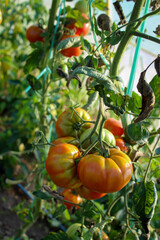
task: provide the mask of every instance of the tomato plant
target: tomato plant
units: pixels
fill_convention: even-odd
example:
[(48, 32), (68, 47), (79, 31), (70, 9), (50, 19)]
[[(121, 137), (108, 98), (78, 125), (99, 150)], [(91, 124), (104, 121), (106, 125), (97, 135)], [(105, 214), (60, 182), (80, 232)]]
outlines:
[(102, 156), (94, 154), (89, 154), (83, 157), (78, 164), (78, 169), (77, 167), (78, 175), (83, 185), (91, 190), (103, 193), (109, 193), (118, 191), (122, 189), (130, 180), (132, 176), (133, 169), (131, 160), (130, 159), (126, 154), (121, 151), (117, 149), (110, 149), (110, 156), (106, 158)]
[[(81, 46), (77, 46), (79, 47), (72, 47), (66, 48), (60, 51), (60, 52), (63, 56), (68, 57), (76, 56), (76, 57), (81, 55), (83, 51), (81, 48)], [(78, 36), (77, 34), (71, 35), (69, 35), (63, 34), (62, 38), (60, 39), (63, 40), (70, 37), (78, 37)]]
[(81, 134), (87, 129), (91, 127), (91, 122), (90, 124), (91, 118), (90, 116), (84, 109), (80, 108), (76, 108), (75, 110), (69, 109), (66, 110), (60, 114), (56, 122), (55, 127), (58, 137), (62, 137), (69, 136), (76, 137), (76, 136)]
[[(67, 28), (71, 30), (74, 30), (76, 35), (80, 36), (82, 34), (84, 36), (85, 36), (89, 33), (90, 29), (90, 24), (89, 20), (86, 24), (85, 22), (82, 27), (78, 27), (77, 28), (76, 23), (70, 23), (65, 26)], [(82, 16), (86, 19), (88, 20), (88, 18), (86, 14), (84, 13), (82, 13)]]
[(32, 43), (36, 43), (34, 42), (39, 41), (44, 42), (44, 36), (42, 36), (40, 35), (46, 31), (40, 27), (36, 25), (33, 25), (29, 27), (26, 31), (26, 38)]
[(106, 193), (102, 193), (93, 191), (87, 188), (82, 185), (81, 187), (80, 185), (80, 187), (76, 189), (77, 193), (82, 197), (88, 200), (93, 200), (101, 198), (106, 195)]
[(108, 129), (109, 131), (113, 133), (114, 136), (120, 136), (124, 134), (123, 127), (120, 121), (117, 120), (113, 118), (109, 118), (105, 121), (104, 126), (104, 128)]
[(73, 203), (64, 202), (64, 203), (67, 207), (67, 209), (71, 209), (72, 205), (73, 206), (77, 209), (80, 207), (76, 205), (73, 204), (78, 204), (82, 202), (83, 201), (79, 194), (78, 194), (74, 191), (76, 190), (66, 189), (61, 193), (64, 197), (64, 200), (67, 201), (71, 202)]
[(73, 145), (65, 143), (62, 143), (55, 146), (51, 146), (51, 149), (46, 160), (46, 169), (52, 181), (58, 186), (65, 188), (69, 188), (74, 189), (78, 187), (82, 184), (78, 178), (76, 172), (75, 159), (79, 157), (80, 153), (77, 147)]

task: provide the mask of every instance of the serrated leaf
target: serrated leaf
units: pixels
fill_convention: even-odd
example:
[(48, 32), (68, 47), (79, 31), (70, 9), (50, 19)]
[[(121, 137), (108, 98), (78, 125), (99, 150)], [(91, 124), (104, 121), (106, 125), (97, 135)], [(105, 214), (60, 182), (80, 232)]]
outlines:
[(149, 137), (149, 133), (147, 129), (143, 127), (141, 123), (133, 123), (127, 126), (127, 132), (130, 138), (137, 142), (140, 141), (144, 140), (144, 139)]
[(159, 89), (160, 81), (160, 77), (157, 76), (159, 75), (155, 75), (153, 79), (151, 80), (150, 85), (153, 90), (153, 91), (155, 95), (155, 108), (156, 108), (160, 107), (160, 87)]
[(39, 198), (46, 200), (50, 200), (53, 199), (53, 196), (46, 192), (42, 192), (41, 190), (36, 190), (38, 191), (34, 191), (33, 194), (34, 195)]
[(37, 68), (38, 65), (40, 61), (43, 54), (43, 50), (41, 49), (37, 49), (33, 51), (27, 58), (26, 63), (24, 68), (24, 72), (26, 73), (30, 72), (36, 68)]
[(68, 240), (74, 240), (72, 238), (68, 236), (65, 232), (60, 231), (57, 233), (54, 232), (52, 233), (53, 232), (49, 233), (50, 234), (40, 240), (65, 240), (63, 239)]
[(80, 43), (79, 37), (69, 37), (61, 41), (60, 42), (57, 46), (57, 50), (58, 52), (62, 50), (63, 49), (69, 48), (76, 44), (76, 47), (78, 45), (79, 47)]
[(87, 76), (95, 78), (97, 83), (104, 85), (105, 88), (110, 91), (117, 92), (118, 92), (118, 90), (111, 80), (97, 70), (96, 70), (93, 68), (84, 66), (82, 67), (78, 67), (74, 70), (72, 74), (73, 76), (77, 74), (83, 74)]
[(149, 224), (150, 222), (153, 216), (153, 215), (157, 200), (157, 193), (154, 182), (152, 181), (150, 181), (145, 183), (143, 182), (138, 182), (134, 184), (133, 191), (131, 194), (131, 196), (134, 206), (135, 213), (140, 217), (140, 221), (142, 222), (142, 226), (146, 234), (147, 233), (150, 231), (148, 230)]

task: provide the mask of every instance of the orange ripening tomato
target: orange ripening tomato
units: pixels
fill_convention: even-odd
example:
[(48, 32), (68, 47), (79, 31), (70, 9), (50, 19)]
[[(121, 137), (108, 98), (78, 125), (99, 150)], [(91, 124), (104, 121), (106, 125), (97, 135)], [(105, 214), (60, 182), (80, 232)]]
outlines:
[(40, 35), (44, 32), (45, 32), (45, 30), (38, 26), (34, 25), (33, 25), (29, 27), (26, 32), (26, 38), (32, 43), (36, 43), (34, 42), (39, 41), (44, 42), (44, 37)]
[[(68, 57), (76, 56), (76, 57), (81, 55), (83, 51), (81, 48), (81, 46), (77, 46), (79, 47), (72, 47), (66, 48), (60, 51), (60, 52), (63, 56)], [(73, 37), (78, 37), (80, 36), (76, 34), (72, 35), (68, 35), (64, 34), (63, 35), (61, 39), (62, 40)]]
[(64, 188), (68, 188), (73, 189), (77, 188), (82, 184), (77, 175), (77, 172), (75, 163), (75, 159), (81, 156), (78, 148), (75, 146), (71, 144), (66, 143), (62, 143), (52, 147), (52, 151), (50, 151), (46, 160), (46, 169), (52, 181), (58, 186)]
[(102, 193), (93, 191), (87, 188), (82, 185), (83, 186), (78, 187), (80, 188), (75, 189), (80, 196), (88, 200), (95, 200), (101, 198), (106, 195), (106, 193)]
[(114, 148), (115, 149), (110, 149), (110, 156), (106, 158), (102, 156), (94, 154), (89, 154), (83, 157), (78, 164), (77, 170), (79, 178), (83, 185), (91, 190), (98, 192), (105, 193), (110, 193), (118, 191), (122, 189), (130, 180), (132, 176), (133, 170), (132, 162), (131, 161), (127, 154), (119, 150)]
[(116, 146), (120, 148), (121, 151), (126, 152), (127, 152), (128, 149), (126, 145), (124, 140), (121, 138), (118, 137), (114, 139), (116, 139)]
[(73, 204), (72, 203), (64, 202), (65, 206), (66, 204), (67, 209), (69, 209), (73, 206), (78, 209), (80, 207), (75, 205), (74, 204), (78, 204), (82, 202), (84, 200), (80, 197), (81, 196), (74, 191), (75, 190), (69, 189), (65, 189), (62, 193), (63, 197), (64, 195), (64, 200), (71, 202), (73, 202)]
[[(70, 23), (65, 26), (67, 28), (71, 30), (74, 30), (75, 28), (75, 34), (79, 36), (82, 34), (84, 36), (85, 36), (89, 33), (90, 27), (90, 23), (89, 20), (86, 24), (85, 22), (82, 27), (77, 27), (75, 24), (77, 23)], [(86, 14), (84, 13), (82, 13), (82, 17), (83, 17), (88, 20), (88, 18)]]
[(120, 136), (124, 134), (123, 127), (120, 121), (117, 120), (113, 118), (109, 118), (105, 121), (104, 126), (104, 128), (110, 131), (115, 136)]
[(68, 109), (61, 113), (58, 118), (55, 125), (56, 132), (58, 137), (62, 137), (69, 136), (76, 137), (81, 135), (84, 131), (92, 126), (93, 125), (89, 122), (87, 122), (83, 123), (83, 120), (87, 121), (91, 121), (91, 117), (90, 116), (84, 109), (80, 108), (73, 109), (75, 110)]
[[(79, 143), (77, 139), (73, 137), (68, 136), (66, 137), (56, 138), (58, 139), (54, 140), (52, 144), (55, 145), (57, 145), (61, 143), (67, 143), (77, 146), (79, 145)], [(49, 153), (47, 154), (50, 154), (54, 148), (54, 146), (50, 146)]]

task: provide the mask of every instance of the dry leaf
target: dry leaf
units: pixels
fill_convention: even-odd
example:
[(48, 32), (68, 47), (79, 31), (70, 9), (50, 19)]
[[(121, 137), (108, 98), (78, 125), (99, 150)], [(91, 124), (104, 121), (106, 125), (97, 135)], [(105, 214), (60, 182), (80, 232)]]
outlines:
[(154, 107), (155, 101), (155, 96), (153, 91), (150, 85), (146, 82), (144, 78), (146, 71), (146, 70), (141, 73), (139, 81), (137, 85), (137, 88), (140, 93), (141, 93), (142, 97), (142, 109), (139, 115), (134, 121), (134, 123), (135, 123), (139, 122), (143, 120), (149, 116)]

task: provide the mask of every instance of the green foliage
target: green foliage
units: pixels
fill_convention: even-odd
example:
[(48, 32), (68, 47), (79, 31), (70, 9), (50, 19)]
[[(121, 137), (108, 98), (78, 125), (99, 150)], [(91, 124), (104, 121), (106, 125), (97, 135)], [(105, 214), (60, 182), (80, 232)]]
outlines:
[(152, 181), (144, 183), (145, 182), (139, 182), (135, 183), (131, 197), (133, 201), (134, 205), (134, 209), (135, 213), (139, 216), (144, 231), (147, 235), (149, 232), (149, 223), (151, 220), (152, 219), (155, 208), (157, 201), (157, 192), (155, 187), (155, 183)]
[(42, 240), (64, 240), (64, 239), (68, 240), (72, 240), (72, 238), (71, 238), (65, 233), (61, 231), (57, 232), (59, 233), (52, 233), (52, 232), (47, 236), (46, 237), (41, 239)]

